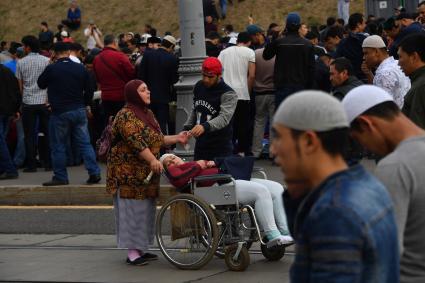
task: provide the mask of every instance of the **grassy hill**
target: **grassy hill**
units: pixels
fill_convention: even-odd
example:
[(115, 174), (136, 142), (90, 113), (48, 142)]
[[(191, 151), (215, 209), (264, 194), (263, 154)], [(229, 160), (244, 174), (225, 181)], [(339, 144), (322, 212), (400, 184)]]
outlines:
[[(83, 14), (83, 27), (85, 27), (89, 19), (93, 19), (104, 33), (119, 33), (130, 31), (142, 33), (144, 24), (148, 23), (156, 27), (160, 35), (169, 30), (175, 34), (179, 33), (178, 5), (176, 0), (80, 0), (79, 4)], [(226, 21), (221, 21), (220, 25), (233, 24), (237, 30), (243, 29), (247, 24), (247, 16), (252, 14), (256, 22), (266, 28), (270, 22), (275, 22), (283, 26), (283, 19), (286, 14), (292, 11), (300, 12), (303, 21), (309, 24), (319, 24), (325, 22), (326, 16), (337, 16), (336, 4), (337, 0), (295, 0), (291, 1), (279, 0), (246, 0), (238, 4), (237, 0), (233, 0), (234, 5), (229, 5)], [(0, 0), (0, 40), (20, 40), (25, 34), (38, 34), (40, 21), (47, 21), (51, 29), (56, 33), (56, 25), (65, 18), (68, 7), (69, 0)], [(350, 12), (364, 12), (364, 0), (356, 0), (351, 3)], [(78, 40), (83, 40), (82, 28), (71, 35)]]

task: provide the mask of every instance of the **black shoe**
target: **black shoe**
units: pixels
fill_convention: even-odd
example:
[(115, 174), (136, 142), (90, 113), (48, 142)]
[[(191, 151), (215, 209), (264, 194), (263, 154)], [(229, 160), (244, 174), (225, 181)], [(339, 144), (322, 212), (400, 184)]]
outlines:
[(53, 178), (51, 181), (46, 182), (41, 185), (46, 186), (57, 186), (68, 185), (69, 183), (68, 181), (64, 181), (56, 179)]
[(149, 264), (148, 263), (148, 261), (142, 257), (140, 257), (132, 261), (128, 258), (127, 257), (126, 263), (129, 265), (141, 266)]
[(5, 173), (0, 174), (0, 180), (16, 179), (18, 178), (18, 174), (13, 174), (7, 173), (3, 172)]
[(32, 173), (37, 172), (37, 168), (35, 167), (33, 168), (27, 168), (23, 169), (23, 172), (26, 173)]
[(101, 178), (101, 176), (99, 175), (90, 175), (88, 181), (87, 179), (86, 184), (90, 185), (92, 184), (96, 184), (100, 182)]
[(143, 258), (147, 261), (151, 261), (158, 260), (158, 255), (150, 253), (145, 253), (140, 257)]

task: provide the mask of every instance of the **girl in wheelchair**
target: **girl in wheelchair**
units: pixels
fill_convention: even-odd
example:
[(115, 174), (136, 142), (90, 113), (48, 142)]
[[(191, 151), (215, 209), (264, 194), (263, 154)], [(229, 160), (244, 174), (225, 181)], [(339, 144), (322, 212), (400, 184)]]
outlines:
[[(293, 240), (289, 233), (287, 225), (286, 217), (283, 206), (282, 194), (284, 190), (282, 185), (273, 181), (263, 179), (251, 178), (251, 181), (241, 180), (236, 180), (236, 189), (238, 201), (244, 204), (254, 204), (256, 217), (260, 225), (263, 229), (268, 241), (267, 246), (291, 244)], [(191, 179), (197, 176), (201, 176), (219, 174), (219, 170), (214, 161), (197, 160), (199, 161), (186, 162), (174, 154), (165, 154), (161, 156), (160, 161), (167, 173), (166, 175), (172, 185), (177, 188), (181, 188), (189, 183)], [(214, 182), (206, 182), (201, 185), (207, 186), (211, 186)]]

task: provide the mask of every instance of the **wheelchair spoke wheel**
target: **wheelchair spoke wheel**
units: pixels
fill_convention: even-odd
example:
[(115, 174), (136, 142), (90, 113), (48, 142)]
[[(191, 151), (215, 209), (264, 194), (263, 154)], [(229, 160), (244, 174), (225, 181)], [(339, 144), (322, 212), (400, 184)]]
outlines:
[(235, 271), (243, 271), (249, 266), (250, 262), (250, 257), (248, 251), (248, 250), (245, 245), (242, 248), (237, 258), (235, 260), (235, 255), (237, 251), (238, 247), (238, 245), (236, 244), (226, 248), (225, 256), (225, 260), (226, 264), (230, 270)]
[(180, 194), (171, 198), (163, 205), (158, 214), (156, 221), (156, 237), (161, 251), (166, 259), (175, 266), (181, 269), (199, 269), (209, 262), (213, 256), (218, 244), (218, 232), (216, 219), (212, 211), (209, 207), (202, 199), (190, 194)]

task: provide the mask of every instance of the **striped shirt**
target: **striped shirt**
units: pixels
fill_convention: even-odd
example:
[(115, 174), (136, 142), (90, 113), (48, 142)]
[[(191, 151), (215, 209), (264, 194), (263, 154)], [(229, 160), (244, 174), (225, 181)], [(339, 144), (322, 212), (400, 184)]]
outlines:
[(48, 58), (37, 53), (30, 52), (27, 56), (22, 59), (18, 61), (16, 68), (16, 77), (23, 82), (23, 95), (22, 100), (23, 104), (29, 105), (33, 105), (44, 104), (47, 102), (47, 91), (39, 88), (37, 84), (37, 80), (49, 63), (49, 59)]

